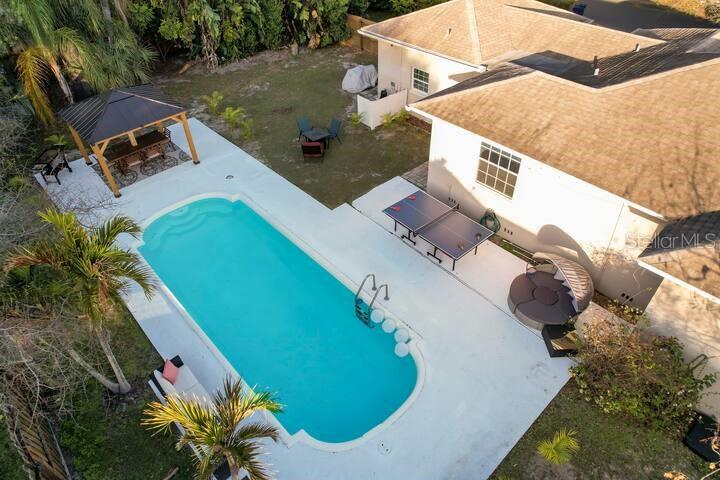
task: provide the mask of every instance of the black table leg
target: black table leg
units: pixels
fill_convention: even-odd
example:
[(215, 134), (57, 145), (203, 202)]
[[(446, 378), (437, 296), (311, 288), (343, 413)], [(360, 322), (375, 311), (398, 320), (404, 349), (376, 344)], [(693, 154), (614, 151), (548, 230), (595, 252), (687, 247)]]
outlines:
[(438, 263), (442, 263), (442, 259), (437, 256), (438, 248), (436, 247), (435, 246), (433, 252), (426, 252), (427, 255), (434, 258)]

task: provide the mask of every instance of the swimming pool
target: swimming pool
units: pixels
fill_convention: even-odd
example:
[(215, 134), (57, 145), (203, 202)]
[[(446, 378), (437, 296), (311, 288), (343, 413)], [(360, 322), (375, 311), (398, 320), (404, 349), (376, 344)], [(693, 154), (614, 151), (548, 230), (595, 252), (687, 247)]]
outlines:
[(211, 197), (175, 209), (156, 219), (145, 229), (139, 250), (165, 285), (220, 352), (249, 385), (276, 393), (285, 410), (276, 417), (291, 435), (303, 430), (316, 440), (329, 443), (347, 442), (358, 438), (389, 418), (411, 396), (417, 380), (417, 368), (412, 356), (399, 357), (394, 354), (395, 339), (380, 328), (369, 328), (355, 317), (353, 292), (243, 202)]

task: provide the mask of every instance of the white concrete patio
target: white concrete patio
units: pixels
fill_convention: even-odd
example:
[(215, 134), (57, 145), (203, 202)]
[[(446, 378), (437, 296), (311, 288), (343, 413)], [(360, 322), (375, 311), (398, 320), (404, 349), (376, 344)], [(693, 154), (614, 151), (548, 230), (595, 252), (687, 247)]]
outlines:
[[(401, 179), (393, 179), (353, 203), (330, 210), (195, 119), (189, 122), (202, 163), (184, 163), (123, 189), (121, 198), (115, 201), (98, 175), (81, 160), (73, 163), (73, 173), (62, 171), (62, 185), (49, 184), (48, 191), (62, 206), (76, 203), (79, 198), (91, 203), (112, 201), (112, 207), (102, 210), (103, 215), (122, 212), (142, 223), (159, 211), (199, 194), (239, 194), (270, 221), (345, 282), (357, 285), (368, 272), (374, 272), (380, 282), (390, 284), (391, 299), (385, 306), (420, 335), (419, 347), (425, 361), (426, 379), (418, 398), (397, 421), (353, 450), (331, 453), (300, 443), (288, 447), (282, 444), (269, 445), (269, 457), (280, 480), (455, 479), (486, 479), (568, 379), (568, 359), (550, 359), (539, 336), (518, 323), (509, 313), (504, 301), (512, 277), (523, 271), (525, 263), (491, 243), (483, 244), (476, 257), (468, 256), (459, 262), (455, 276), (391, 234), (381, 209), (418, 188)], [(226, 373), (224, 363), (166, 297), (159, 295), (148, 301), (140, 292), (132, 292), (126, 300), (129, 308), (160, 354), (167, 358), (179, 353), (208, 391), (214, 391)], [(183, 136), (174, 125), (173, 137), (184, 151)]]

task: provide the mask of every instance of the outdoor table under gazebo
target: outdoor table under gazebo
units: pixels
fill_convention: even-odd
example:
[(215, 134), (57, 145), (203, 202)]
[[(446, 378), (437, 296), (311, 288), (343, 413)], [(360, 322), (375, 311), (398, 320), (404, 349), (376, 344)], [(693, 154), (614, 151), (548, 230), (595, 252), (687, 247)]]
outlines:
[[(67, 123), (76, 144), (88, 165), (92, 163), (88, 155), (84, 142), (88, 144), (95, 155), (102, 171), (115, 197), (121, 196), (118, 186), (113, 177), (108, 164), (108, 157), (113, 162), (118, 162), (119, 168), (126, 168), (129, 163), (149, 153), (156, 154), (171, 140), (165, 134), (165, 122), (176, 122), (182, 124), (192, 158), (195, 164), (200, 163), (187, 121), (187, 108), (166, 95), (151, 84), (114, 89), (66, 107), (59, 112), (60, 117)], [(127, 136), (127, 141), (114, 144), (108, 149), (110, 142)], [(138, 135), (141, 131), (155, 126), (155, 130), (143, 135)]]

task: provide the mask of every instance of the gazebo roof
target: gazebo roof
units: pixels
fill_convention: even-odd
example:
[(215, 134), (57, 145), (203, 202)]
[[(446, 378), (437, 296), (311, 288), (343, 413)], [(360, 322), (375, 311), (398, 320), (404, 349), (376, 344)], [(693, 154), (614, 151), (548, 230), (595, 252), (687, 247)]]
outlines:
[(163, 93), (151, 84), (114, 89), (66, 107), (59, 112), (60, 117), (72, 126), (85, 141), (92, 145), (99, 142), (148, 125), (186, 111), (186, 107)]

